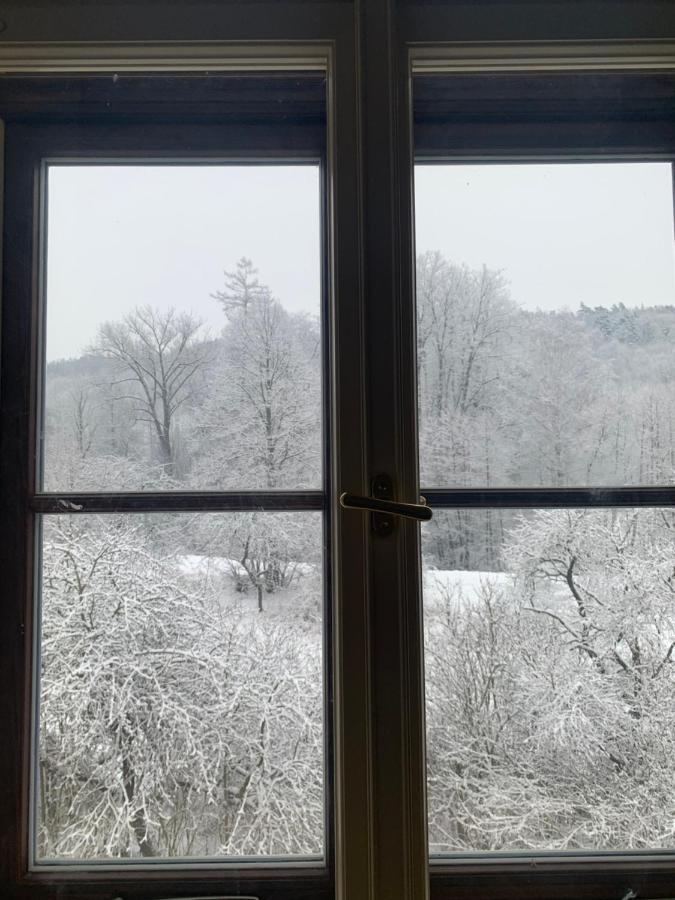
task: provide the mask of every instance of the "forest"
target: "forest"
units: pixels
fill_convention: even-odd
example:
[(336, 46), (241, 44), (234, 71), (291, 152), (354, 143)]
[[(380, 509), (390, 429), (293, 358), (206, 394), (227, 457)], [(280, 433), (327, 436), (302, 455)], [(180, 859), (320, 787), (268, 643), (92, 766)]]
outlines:
[[(101, 860), (145, 857), (320, 856), (324, 851), (323, 546), (321, 514), (313, 512), (46, 515), (42, 518), (40, 712), (36, 789), (38, 859)], [(429, 838), (431, 853), (669, 848), (675, 844), (675, 674), (675, 515), (669, 509), (509, 510), (438, 510), (423, 530)], [(636, 298), (635, 306), (579, 307), (553, 312), (523, 309), (512, 297), (504, 274), (485, 267), (474, 270), (430, 251), (417, 260), (418, 407), (422, 488), (468, 486), (596, 486), (671, 483), (675, 469), (675, 309)], [(211, 295), (222, 311), (222, 331), (212, 335), (188, 310), (141, 308), (102, 324), (83, 354), (46, 364), (41, 473), (43, 489), (54, 492), (155, 490), (322, 489), (322, 334), (319, 320), (286, 309), (243, 258)]]

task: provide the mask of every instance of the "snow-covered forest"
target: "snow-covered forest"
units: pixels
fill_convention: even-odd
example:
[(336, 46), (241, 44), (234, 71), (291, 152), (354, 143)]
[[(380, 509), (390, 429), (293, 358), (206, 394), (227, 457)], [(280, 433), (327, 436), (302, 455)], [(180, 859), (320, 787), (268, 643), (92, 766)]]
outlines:
[[(43, 525), (42, 620), (38, 855), (42, 858), (113, 858), (236, 855), (311, 855), (323, 852), (322, 524), (318, 512), (46, 516)], [(675, 515), (669, 510), (439, 511), (423, 529), (430, 847), (432, 852), (652, 848), (675, 845), (675, 556)], [(423, 487), (640, 484), (671, 483), (675, 469), (675, 307), (636, 306), (578, 307), (571, 296), (568, 312), (528, 311), (518, 306), (500, 272), (468, 269), (433, 252), (418, 259), (419, 413)], [(189, 311), (142, 308), (105, 323), (83, 355), (46, 365), (43, 482), (47, 491), (294, 489), (322, 487), (321, 341), (318, 321), (286, 310), (248, 260), (241, 260), (212, 296), (222, 310), (222, 332), (210, 334)]]

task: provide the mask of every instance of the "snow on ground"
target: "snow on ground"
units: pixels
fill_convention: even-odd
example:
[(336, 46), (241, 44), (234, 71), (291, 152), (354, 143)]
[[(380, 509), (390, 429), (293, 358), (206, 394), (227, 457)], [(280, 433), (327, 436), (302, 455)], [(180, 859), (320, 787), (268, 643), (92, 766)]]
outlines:
[[(513, 576), (509, 573), (485, 571), (439, 570), (425, 568), (423, 582), (425, 602), (432, 602), (440, 596), (445, 589), (460, 592), (467, 601), (478, 595), (483, 587), (490, 584), (496, 587), (504, 587), (512, 583)], [(177, 562), (182, 573), (191, 577), (216, 576), (230, 576), (237, 574), (245, 578), (247, 573), (239, 561), (225, 557), (190, 554), (177, 557)], [(308, 575), (315, 571), (315, 567), (311, 564), (296, 563), (297, 574)]]
[(500, 586), (510, 584), (513, 577), (510, 573), (482, 571), (445, 570), (426, 569), (424, 573), (424, 591), (444, 586), (460, 586), (465, 595), (478, 591), (483, 584), (490, 583)]
[(238, 574), (246, 578), (246, 571), (239, 561), (223, 557), (206, 556), (193, 554), (176, 557), (181, 572), (186, 575), (197, 577), (207, 575), (228, 575)]
[[(235, 612), (241, 622), (258, 620), (259, 615), (257, 590), (250, 581), (243, 565), (239, 561), (226, 557), (189, 554), (174, 557), (181, 573), (200, 591), (208, 584), (220, 608)], [(321, 579), (316, 577), (317, 566), (305, 563), (293, 564), (293, 579), (288, 586), (271, 592), (263, 591), (263, 608), (265, 615), (258, 625), (270, 624), (271, 620), (310, 622), (315, 623), (309, 627), (320, 635), (320, 627), (322, 606)]]
[(512, 583), (513, 577), (510, 573), (482, 571), (444, 570), (425, 569), (423, 580), (424, 604), (427, 609), (432, 608), (443, 602), (443, 597), (450, 593), (468, 603), (479, 597), (481, 590), (490, 585), (498, 589), (506, 587)]
[[(237, 560), (224, 557), (189, 554), (175, 557), (182, 574), (196, 577), (207, 575), (231, 575), (236, 574), (246, 577), (247, 573), (243, 565)], [(299, 562), (291, 564), (294, 572), (298, 575), (308, 575), (313, 573), (317, 567), (310, 564)]]
[[(423, 582), (425, 608), (429, 610), (443, 604), (445, 595), (449, 594), (468, 603), (477, 599), (483, 589), (489, 585), (498, 589), (507, 587), (512, 584), (513, 575), (509, 573), (485, 571), (439, 570), (425, 568)], [(177, 562), (182, 573), (191, 578), (230, 578), (236, 573), (246, 582), (246, 571), (239, 561), (225, 557), (196, 555), (197, 554), (177, 556)], [(243, 602), (245, 606), (252, 605), (255, 597), (255, 592), (252, 588), (245, 597), (235, 593), (233, 585), (226, 592), (228, 601)], [(315, 566), (298, 562), (297, 567), (298, 574), (308, 575), (315, 571)], [(295, 592), (292, 587), (276, 596), (280, 597), (293, 597)], [(279, 605), (271, 597), (266, 606), (273, 608)]]

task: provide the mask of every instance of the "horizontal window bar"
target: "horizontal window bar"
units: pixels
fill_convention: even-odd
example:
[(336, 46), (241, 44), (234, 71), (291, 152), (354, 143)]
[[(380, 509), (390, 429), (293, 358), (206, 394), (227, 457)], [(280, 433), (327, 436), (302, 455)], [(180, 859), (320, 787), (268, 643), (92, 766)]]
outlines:
[(147, 492), (40, 494), (34, 496), (30, 502), (31, 511), (39, 513), (150, 512), (155, 511), (172, 512), (189, 511), (198, 512), (276, 510), (323, 510), (326, 506), (326, 497), (322, 491), (242, 491), (238, 492)]
[(572, 870), (581, 871), (600, 864), (609, 868), (630, 867), (638, 868), (648, 863), (652, 866), (674, 866), (673, 850), (635, 849), (610, 851), (606, 850), (572, 851), (499, 852), (489, 851), (485, 852), (442, 854), (430, 853), (430, 863), (438, 873), (443, 869), (448, 872), (452, 872), (463, 866), (467, 867), (471, 864), (492, 870), (501, 868), (505, 871), (530, 870), (534, 867), (542, 866), (551, 870)]
[(662, 506), (675, 505), (675, 487), (631, 487), (561, 488), (460, 488), (454, 489), (432, 488), (422, 488), (422, 493), (430, 507), (441, 508), (470, 508), (493, 507), (516, 508), (547, 508), (635, 506)]
[(325, 858), (317, 854), (309, 854), (301, 857), (284, 856), (259, 857), (254, 856), (199, 858), (182, 857), (170, 858), (146, 858), (142, 860), (116, 858), (112, 861), (91, 859), (46, 859), (30, 866), (31, 873), (59, 875), (66, 872), (84, 876), (88, 873), (98, 873), (113, 872), (124, 877), (152, 873), (156, 875), (159, 870), (170, 871), (179, 865), (181, 873), (208, 873), (228, 871), (235, 872), (238, 879), (258, 871), (262, 877), (278, 875), (288, 878), (291, 874), (307, 878), (324, 876), (326, 871)]
[[(124, 897), (131, 891), (148, 893), (148, 884), (152, 885), (150, 896), (164, 897), (172, 891), (181, 890), (192, 900), (199, 900), (204, 897), (203, 891), (211, 886), (222, 887), (224, 879), (223, 863), (213, 865), (208, 868), (188, 864), (173, 868), (162, 861), (159, 865), (103, 867), (74, 870), (68, 867), (57, 868), (37, 867), (31, 871), (30, 884), (36, 886), (35, 896), (46, 897), (39, 890), (47, 885), (71, 883), (75, 886), (94, 883), (102, 890), (116, 898), (120, 885), (124, 885)], [(328, 900), (333, 897), (330, 872), (327, 868), (305, 863), (288, 866), (256, 864), (249, 867), (241, 866), (227, 870), (226, 876), (239, 884), (246, 897), (260, 894), (293, 900), (299, 896), (299, 885), (302, 885), (302, 895), (318, 900)], [(219, 900), (224, 894), (209, 895), (209, 900)], [(242, 900), (242, 896), (236, 893), (237, 900)]]

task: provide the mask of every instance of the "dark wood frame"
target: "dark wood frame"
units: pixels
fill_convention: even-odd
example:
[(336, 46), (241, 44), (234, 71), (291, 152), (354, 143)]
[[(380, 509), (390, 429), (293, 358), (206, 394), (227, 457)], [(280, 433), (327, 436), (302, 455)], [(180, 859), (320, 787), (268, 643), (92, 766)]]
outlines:
[[(0, 114), (5, 120), (5, 164), (8, 175), (5, 194), (2, 328), (2, 414), (0, 442), (0, 481), (3, 500), (0, 525), (4, 599), (4, 627), (0, 632), (4, 684), (15, 684), (15, 691), (0, 691), (0, 715), (7, 728), (0, 749), (0, 765), (7, 778), (2, 788), (3, 856), (0, 884), (11, 885), (15, 898), (99, 898), (123, 893), (125, 900), (149, 896), (213, 892), (252, 895), (262, 898), (327, 898), (333, 894), (334, 874), (332, 625), (329, 499), (332, 487), (328, 402), (331, 392), (329, 361), (331, 315), (329, 309), (326, 210), (322, 217), (322, 383), (324, 450), (324, 486), (319, 490), (287, 491), (45, 493), (36, 489), (37, 433), (41, 387), (40, 185), (43, 158), (118, 161), (143, 159), (223, 161), (316, 162), (322, 169), (322, 204), (326, 204), (326, 77), (319, 73), (287, 75), (152, 76), (43, 78), (19, 78), (0, 80)], [(29, 871), (28, 848), (33, 646), (36, 529), (40, 514), (238, 511), (242, 510), (312, 510), (324, 512), (324, 734), (325, 848), (323, 861), (169, 861), (45, 866)]]
[[(671, 73), (531, 72), (519, 73), (420, 75), (413, 79), (413, 99), (416, 160), (423, 164), (466, 162), (490, 163), (562, 160), (671, 159), (675, 156), (675, 76)], [(468, 900), (478, 893), (484, 898), (520, 897), (540, 900), (587, 897), (620, 900), (628, 895), (642, 898), (672, 896), (675, 891), (675, 851), (509, 854), (460, 854), (430, 858), (431, 900)], [(428, 504), (437, 509), (632, 507), (675, 507), (675, 485), (653, 486), (482, 488), (421, 487)]]

